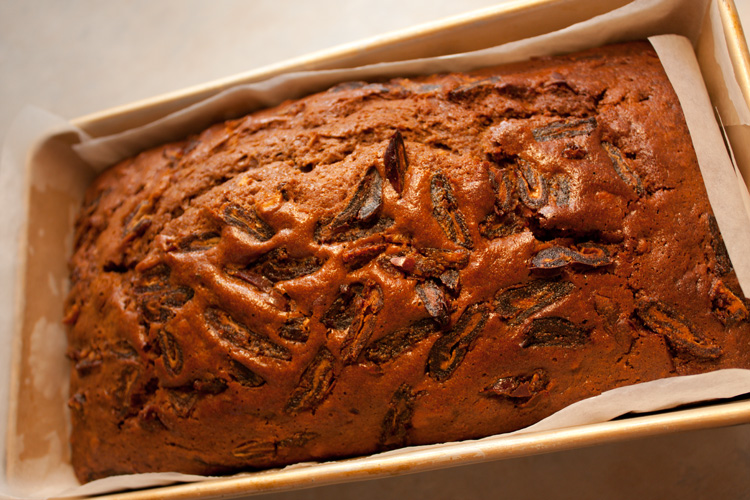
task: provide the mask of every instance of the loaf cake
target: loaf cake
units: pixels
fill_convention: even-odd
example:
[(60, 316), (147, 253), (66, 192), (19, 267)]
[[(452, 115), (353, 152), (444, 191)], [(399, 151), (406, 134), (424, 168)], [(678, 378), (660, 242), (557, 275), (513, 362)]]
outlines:
[(460, 74), (340, 84), (323, 92), (212, 126), (200, 134), (143, 152), (106, 170), (89, 188), (76, 224), (70, 290), (66, 305), (71, 371), (72, 461), (80, 482), (118, 474), (157, 471), (220, 474), (362, 455), (405, 446), (477, 438), (525, 427), (574, 402), (623, 385), (750, 364), (748, 309), (707, 199), (698, 165), (678, 100), (650, 43), (633, 42)]

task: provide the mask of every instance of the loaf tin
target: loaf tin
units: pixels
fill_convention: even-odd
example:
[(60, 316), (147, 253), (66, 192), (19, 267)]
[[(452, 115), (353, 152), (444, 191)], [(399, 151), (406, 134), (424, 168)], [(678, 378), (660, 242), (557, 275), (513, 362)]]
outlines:
[[(8, 423), (6, 437), (6, 476), (9, 481), (35, 473), (32, 469), (47, 454), (57, 454), (65, 461), (70, 453), (48, 443), (50, 433), (67, 438), (67, 416), (46, 412), (50, 406), (63, 408), (68, 394), (58, 391), (34, 391), (30, 381), (39, 376), (56, 377), (64, 373), (46, 373), (43, 360), (49, 352), (65, 353), (64, 329), (38, 320), (62, 309), (67, 252), (71, 243), (62, 237), (70, 226), (83, 192), (95, 174), (70, 148), (81, 136), (71, 131), (53, 135), (34, 149), (27, 162), (29, 187), (27, 223), (20, 242), (19, 267)], [(406, 452), (211, 479), (144, 490), (108, 494), (97, 498), (117, 499), (238, 497), (255, 493), (287, 490), (410, 473), (563, 450), (668, 433), (750, 423), (750, 400), (740, 399), (574, 427), (512, 435), (484, 443), (475, 441), (444, 446), (420, 447)], [(513, 2), (306, 56), (214, 82), (78, 118), (71, 123), (93, 139), (141, 126), (234, 86), (300, 70), (343, 68), (474, 50), (554, 31), (628, 4), (631, 0), (531, 0)], [(665, 0), (670, 13), (649, 28), (651, 34), (680, 33), (692, 39), (704, 78), (738, 168), (750, 182), (750, 142), (736, 96), (732, 94), (725, 75), (719, 71), (714, 46), (725, 42), (744, 105), (750, 106), (750, 56), (733, 0)], [(47, 352), (37, 352), (31, 337), (50, 338)], [(47, 281), (49, 276), (63, 277), (53, 286), (35, 288), (34, 284)]]

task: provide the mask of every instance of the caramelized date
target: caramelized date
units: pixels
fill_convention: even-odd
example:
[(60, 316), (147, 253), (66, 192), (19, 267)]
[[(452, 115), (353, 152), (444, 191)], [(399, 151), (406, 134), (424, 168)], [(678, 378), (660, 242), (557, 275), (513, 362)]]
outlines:
[[(361, 186), (361, 190), (357, 190), (359, 195), (356, 202), (357, 210), (355, 216), (355, 220), (365, 222), (377, 214), (382, 204), (382, 179), (377, 169), (371, 167), (366, 174)], [(355, 192), (355, 197), (358, 195)]]
[(658, 301), (643, 301), (636, 310), (637, 315), (648, 329), (663, 336), (673, 351), (704, 359), (715, 359), (721, 356), (721, 348), (702, 338), (698, 331), (688, 320), (665, 304)]
[(113, 345), (109, 345), (107, 349), (110, 355), (122, 360), (134, 360), (138, 357), (138, 353), (132, 345), (128, 342), (124, 340), (120, 340)]
[(466, 248), (472, 248), (473, 244), (472, 240), (462, 214), (459, 210), (452, 188), (448, 180), (441, 172), (432, 177), (430, 185), (430, 189), (432, 204), (432, 214), (447, 237), (455, 243)]
[(314, 235), (314, 240), (319, 243), (333, 243), (358, 240), (386, 230), (393, 224), (394, 220), (386, 217), (377, 217), (371, 222), (353, 225), (340, 231), (332, 232), (328, 231), (326, 226), (320, 226), (316, 227)]
[(89, 375), (98, 369), (99, 369), (102, 363), (102, 353), (96, 350), (86, 350), (82, 351), (78, 350), (69, 350), (66, 355), (69, 359), (75, 363), (74, 367), (78, 375), (82, 377)]
[(518, 325), (537, 312), (559, 300), (571, 292), (575, 287), (571, 282), (563, 281), (550, 281), (536, 280), (517, 288), (510, 288), (498, 293), (495, 298), (495, 309), (500, 317), (507, 320), (510, 325)]
[(386, 177), (396, 191), (400, 196), (405, 186), (405, 178), (408, 165), (404, 141), (401, 133), (397, 130), (392, 136), (386, 149), (384, 156), (384, 164)]
[(144, 317), (148, 322), (157, 323), (164, 323), (173, 317), (174, 313), (168, 308), (163, 306), (160, 296), (153, 297), (145, 296), (138, 297), (138, 304)]
[(135, 284), (136, 299), (138, 306), (146, 320), (153, 323), (164, 323), (174, 316), (173, 309), (183, 307), (194, 295), (194, 290), (187, 286), (172, 287), (169, 278), (172, 270), (164, 264), (159, 264), (149, 269), (139, 276)]
[(348, 285), (342, 285), (340, 293), (326, 312), (321, 319), (321, 323), (328, 328), (342, 330), (348, 328), (353, 322), (365, 288), (364, 284), (360, 283), (355, 283)]
[(153, 207), (150, 200), (145, 200), (140, 202), (130, 214), (126, 216), (123, 222), (123, 236), (125, 241), (130, 241), (145, 233), (152, 224), (151, 212)]
[(206, 232), (204, 233), (194, 234), (181, 239), (177, 244), (177, 248), (179, 252), (187, 253), (188, 252), (197, 252), (206, 251), (216, 246), (220, 241), (220, 234), (216, 232)]
[(291, 306), (289, 297), (282, 293), (274, 287), (274, 283), (264, 276), (253, 271), (242, 268), (236, 268), (228, 266), (224, 270), (227, 275), (240, 280), (254, 287), (257, 291), (260, 298), (270, 305), (282, 311), (289, 311)]
[(253, 331), (243, 324), (235, 319), (225, 311), (214, 307), (206, 309), (203, 315), (211, 333), (220, 340), (229, 344), (244, 353), (251, 355), (283, 360), (291, 360), (291, 355), (286, 348), (275, 343), (266, 336)]
[(245, 269), (247, 268), (227, 266), (224, 270), (228, 275), (241, 280), (253, 286), (263, 292), (270, 293), (273, 289), (273, 282), (260, 274)]
[(448, 269), (440, 275), (439, 279), (443, 286), (455, 297), (460, 293), (460, 274), (457, 270), (453, 269)]
[(452, 250), (436, 248), (424, 248), (418, 251), (422, 257), (417, 263), (417, 271), (420, 272), (425, 276), (433, 277), (447, 270), (463, 269), (468, 265), (469, 259), (469, 252), (465, 250)]
[(351, 241), (377, 232), (388, 227), (393, 221), (389, 219), (377, 217), (382, 201), (382, 180), (376, 168), (371, 167), (360, 182), (354, 195), (345, 209), (339, 214), (325, 227), (316, 229), (316, 240), (326, 242)]
[(612, 144), (607, 142), (600, 143), (610, 159), (612, 167), (623, 182), (627, 185), (640, 196), (645, 192), (642, 181), (635, 170), (627, 163), (624, 156), (618, 147)]
[(489, 171), (489, 181), (495, 196), (494, 210), (497, 215), (501, 215), (513, 209), (515, 204), (512, 175), (510, 171), (506, 169), (501, 170), (490, 166)]
[(183, 364), (183, 353), (181, 347), (172, 334), (165, 329), (161, 329), (157, 334), (157, 338), (162, 355), (164, 365), (171, 374), (175, 375), (181, 372)]
[(433, 346), (428, 357), (427, 372), (430, 377), (439, 382), (449, 379), (461, 363), (470, 349), (475, 339), (484, 327), (489, 315), (487, 307), (483, 304), (475, 304), (466, 308), (454, 327), (438, 339)]
[(585, 244), (579, 246), (579, 250), (555, 246), (546, 248), (538, 252), (531, 260), (531, 269), (554, 269), (563, 267), (574, 264), (589, 267), (600, 267), (608, 265), (613, 262), (608, 250), (604, 247), (593, 244)]
[(310, 319), (303, 316), (301, 317), (293, 317), (288, 319), (279, 329), (279, 335), (281, 338), (295, 342), (306, 342), (309, 336), (309, 325)]
[[(120, 340), (113, 344), (107, 343), (104, 350), (104, 356), (110, 359), (114, 359), (118, 361), (137, 361), (139, 356), (138, 353), (128, 341)], [(80, 359), (80, 356), (74, 356), (70, 358), (74, 360)], [(97, 359), (101, 353), (96, 352), (95, 354)]]
[(377, 217), (382, 203), (382, 179), (376, 167), (370, 167), (359, 184), (354, 194), (343, 211), (333, 218), (327, 225), (316, 228), (315, 240), (324, 243), (355, 240), (366, 235), (372, 234), (389, 226), (394, 221)]
[(356, 247), (343, 253), (342, 258), (344, 264), (348, 270), (352, 271), (360, 268), (366, 265), (385, 251), (388, 246), (385, 244), (381, 243), (360, 247)]
[(528, 207), (535, 210), (541, 208), (547, 204), (549, 196), (548, 184), (545, 178), (538, 172), (525, 160), (519, 159), (518, 176), (517, 184), (520, 198), (523, 203)]
[(576, 347), (585, 344), (589, 336), (589, 332), (566, 319), (558, 317), (546, 317), (532, 320), (531, 324), (525, 329), (524, 338), (520, 345), (525, 348), (541, 346)]
[(712, 301), (713, 311), (723, 324), (729, 324), (743, 321), (748, 319), (748, 310), (743, 300), (732, 292), (720, 279), (716, 279), (713, 284), (710, 292), (710, 296)]
[(258, 387), (264, 385), (265, 381), (262, 377), (251, 370), (241, 363), (234, 360), (230, 360), (230, 371), (229, 373), (232, 378), (245, 387)]
[(564, 207), (570, 205), (570, 182), (566, 176), (562, 174), (557, 174), (552, 179), (550, 187), (551, 194), (555, 202), (558, 207)]
[(469, 253), (464, 250), (451, 250), (432, 248), (425, 248), (421, 249), (411, 249), (404, 254), (397, 255), (389, 259), (389, 263), (404, 273), (421, 279), (434, 278), (441, 279), (442, 275), (448, 271), (453, 270), (457, 270), (465, 268), (469, 261)]
[(262, 276), (273, 283), (289, 280), (297, 278), (314, 273), (322, 267), (323, 263), (320, 259), (314, 256), (298, 257), (290, 257), (285, 248), (279, 247), (265, 254), (251, 264), (241, 270), (245, 272)]
[(194, 290), (187, 286), (177, 286), (164, 294), (163, 303), (173, 308), (178, 308), (183, 306), (194, 297)]
[(335, 382), (334, 371), (334, 357), (325, 347), (321, 347), (312, 361), (304, 371), (297, 386), (294, 390), (285, 408), (288, 413), (295, 414), (304, 411), (315, 411), (328, 395), (332, 389)]
[(275, 232), (273, 228), (259, 217), (254, 208), (250, 207), (245, 208), (235, 203), (229, 203), (223, 207), (222, 214), (223, 220), (228, 224), (235, 227), (252, 236), (260, 241), (266, 241), (270, 239), (274, 236)]
[(136, 282), (135, 287), (135, 292), (141, 294), (152, 292), (161, 291), (168, 287), (170, 275), (171, 275), (171, 268), (162, 262), (141, 273)]
[(446, 325), (450, 318), (450, 309), (444, 293), (443, 289), (431, 280), (417, 284), (416, 289), (417, 294), (430, 316), (436, 320), (441, 325)]
[(374, 330), (378, 312), (382, 309), (383, 301), (382, 291), (379, 286), (375, 284), (369, 284), (364, 287), (361, 295), (355, 297), (352, 303), (355, 309), (355, 313), (352, 322), (347, 328), (345, 337), (342, 343), (341, 352), (342, 360), (346, 365), (355, 362), (368, 342), (371, 335)]
[(549, 382), (546, 372), (542, 369), (538, 369), (529, 374), (524, 374), (502, 377), (498, 379), (482, 391), (486, 395), (522, 402), (527, 401), (537, 394), (545, 390)]
[(480, 222), (479, 229), (481, 235), (487, 239), (493, 239), (505, 237), (523, 232), (526, 228), (525, 221), (511, 212), (502, 216), (498, 216), (495, 212), (491, 212), (485, 219)]
[(554, 122), (549, 124), (532, 130), (532, 134), (536, 141), (541, 142), (591, 134), (597, 126), (596, 118), (592, 117), (581, 119), (568, 119)]
[(364, 355), (367, 360), (377, 364), (381, 364), (392, 360), (402, 354), (414, 348), (414, 346), (434, 333), (438, 332), (440, 327), (433, 319), (424, 319), (416, 322), (405, 328), (400, 329), (381, 338), (366, 349)]
[(385, 416), (381, 425), (381, 431), (379, 443), (382, 448), (389, 449), (404, 446), (407, 442), (408, 434), (411, 424), (416, 396), (409, 385), (403, 384), (394, 394), (389, 403)]

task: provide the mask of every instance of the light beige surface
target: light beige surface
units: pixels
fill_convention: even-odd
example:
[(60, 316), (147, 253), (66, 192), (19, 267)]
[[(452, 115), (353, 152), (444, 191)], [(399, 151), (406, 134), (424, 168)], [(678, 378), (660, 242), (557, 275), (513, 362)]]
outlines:
[[(304, 53), (495, 3), (488, 1), (351, 2), (329, 0), (312, 2), (229, 1), (138, 1), (111, 3), (84, 1), (43, 1), (27, 2), (0, 0), (0, 134), (4, 135), (13, 116), (26, 104), (34, 104), (68, 118), (242, 71)], [(750, 424), (738, 427), (688, 433), (421, 474), (271, 495), (267, 498), (379, 498), (396, 495), (435, 498), (674, 498), (750, 498)], [(750, 16), (749, 0), (736, 0), (745, 20)]]

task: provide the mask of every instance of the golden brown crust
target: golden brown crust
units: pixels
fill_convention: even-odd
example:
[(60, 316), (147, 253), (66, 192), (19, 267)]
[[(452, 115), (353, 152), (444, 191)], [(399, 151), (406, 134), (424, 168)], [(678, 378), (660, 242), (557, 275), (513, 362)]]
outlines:
[(653, 50), (643, 41), (490, 69), (469, 75), (452, 74), (383, 83), (345, 83), (325, 92), (212, 127), (196, 137), (147, 151), (108, 170), (91, 186), (77, 224), (67, 315), (72, 372), (73, 460), (79, 479), (86, 481), (112, 474), (166, 470), (210, 474), (364, 454), (400, 446), (479, 437), (524, 427), (571, 403), (615, 387), (664, 377), (731, 367), (749, 367), (747, 309), (715, 226), (679, 104)]

